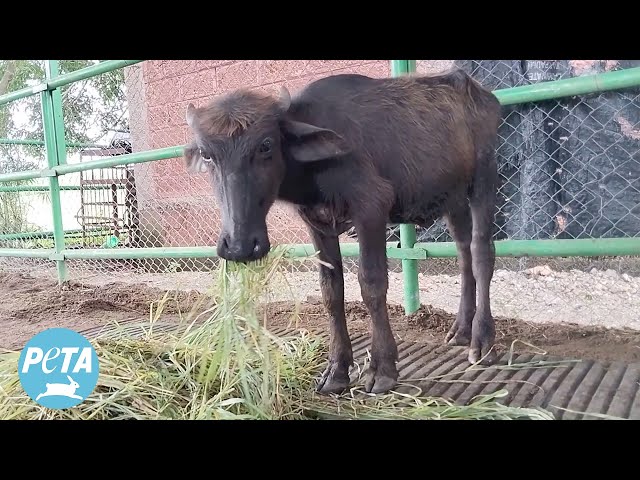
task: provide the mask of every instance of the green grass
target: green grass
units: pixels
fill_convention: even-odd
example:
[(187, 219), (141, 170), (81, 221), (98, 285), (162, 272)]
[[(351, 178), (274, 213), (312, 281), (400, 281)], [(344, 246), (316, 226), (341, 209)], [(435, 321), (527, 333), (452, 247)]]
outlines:
[(497, 401), (506, 391), (474, 399), (469, 406), (457, 406), (442, 399), (392, 392), (386, 395), (366, 395), (358, 385), (342, 395), (327, 397), (314, 393), (315, 380), (324, 367), (327, 351), (325, 343), (307, 332), (280, 338), (266, 329), (266, 319), (259, 317), (257, 307), (267, 296), (274, 277), (282, 273), (286, 251), (277, 248), (264, 260), (245, 265), (221, 262), (212, 289), (193, 310), (182, 315), (181, 328), (168, 333), (159, 330), (168, 295), (152, 307), (149, 321), (140, 325), (145, 333), (137, 338), (121, 330), (92, 340), (100, 360), (100, 375), (96, 389), (83, 403), (67, 410), (50, 410), (39, 406), (22, 391), (17, 373), (18, 351), (0, 354), (0, 419), (291, 419), (357, 418), (378, 419), (553, 419), (552, 415), (544, 410), (506, 407)]

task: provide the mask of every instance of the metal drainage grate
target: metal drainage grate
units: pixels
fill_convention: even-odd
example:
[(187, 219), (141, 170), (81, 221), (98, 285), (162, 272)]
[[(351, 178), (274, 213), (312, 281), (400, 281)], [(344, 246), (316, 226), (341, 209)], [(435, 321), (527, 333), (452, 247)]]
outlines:
[[(415, 343), (398, 341), (400, 382), (420, 388), (423, 395), (443, 398), (461, 405), (466, 404), (478, 395), (485, 395), (504, 388), (509, 394), (498, 401), (506, 405), (518, 407), (542, 407), (552, 412), (557, 419), (573, 420), (584, 419), (599, 419), (598, 415), (603, 415), (635, 420), (640, 419), (640, 363), (628, 364), (579, 360), (528, 354), (515, 355), (511, 360), (510, 369), (508, 355), (503, 355), (495, 366), (467, 371), (467, 350), (463, 347), (453, 347), (431, 343)], [(119, 335), (122, 331), (132, 336), (142, 336), (149, 324), (131, 323), (114, 326), (93, 328), (81, 332), (89, 337)], [(370, 335), (360, 334), (351, 336), (355, 362), (362, 364), (366, 358), (370, 342)], [(153, 327), (156, 332), (176, 332), (185, 326), (168, 323), (158, 323)], [(274, 335), (295, 335), (295, 330), (279, 328), (273, 330)], [(310, 331), (327, 341), (329, 336), (326, 331), (314, 329)], [(517, 365), (532, 362), (545, 362), (539, 366), (525, 366), (520, 369)], [(401, 386), (396, 390), (409, 392), (413, 389), (407, 386)]]

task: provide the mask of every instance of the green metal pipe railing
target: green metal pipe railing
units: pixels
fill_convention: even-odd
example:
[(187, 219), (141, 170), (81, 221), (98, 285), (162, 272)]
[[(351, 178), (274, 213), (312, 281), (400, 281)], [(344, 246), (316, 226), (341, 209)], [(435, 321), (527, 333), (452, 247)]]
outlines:
[[(64, 144), (65, 135), (62, 117), (62, 102), (59, 90), (44, 90), (41, 95), (43, 126), (46, 156), (49, 168), (56, 168), (66, 163), (66, 148)], [(50, 186), (50, 198), (53, 220), (53, 226), (55, 250), (58, 254), (65, 249), (65, 243), (59, 183), (58, 176), (51, 176), (49, 180)], [(59, 72), (58, 60), (47, 60), (45, 67), (47, 81), (55, 79)], [(64, 284), (68, 277), (67, 266), (63, 259), (58, 259), (56, 263), (59, 282)]]
[[(517, 240), (495, 241), (496, 257), (553, 257), (596, 256), (640, 256), (640, 238), (618, 238), (613, 239)], [(52, 260), (103, 259), (140, 259), (217, 258), (216, 247), (158, 247), (156, 248), (128, 248), (65, 250), (58, 252), (54, 249), (24, 249), (0, 248), (0, 256), (13, 257), (40, 258)], [(423, 260), (431, 258), (454, 258), (457, 254), (454, 242), (445, 243), (416, 243), (414, 248), (396, 248), (393, 243), (387, 244), (387, 254), (390, 258), (416, 260)], [(280, 246), (287, 250), (286, 257), (295, 258), (311, 256), (316, 252), (312, 244), (289, 244)], [(346, 243), (339, 246), (344, 257), (357, 257), (359, 253), (359, 244)]]
[(52, 79), (47, 82), (49, 89), (56, 89), (66, 85), (97, 76), (116, 70), (142, 62), (144, 60), (109, 60), (107, 61), (103, 61), (97, 64), (77, 70), (73, 72), (58, 76)]
[[(217, 258), (216, 247), (158, 247), (156, 248), (134, 248), (70, 250), (63, 252), (65, 258), (70, 259), (136, 259), (143, 258), (147, 259), (170, 258)], [(403, 258), (426, 259), (426, 253), (419, 249), (404, 249), (392, 247), (387, 247), (387, 253), (390, 258)], [(291, 244), (281, 246), (287, 250), (287, 256), (294, 258), (311, 256), (316, 252), (312, 244)], [(359, 255), (359, 244), (340, 244), (341, 253), (345, 257), (355, 257)]]
[(55, 254), (55, 250), (45, 249), (29, 249), (7, 248), (0, 248), (0, 257), (23, 258), (30, 258), (45, 259), (50, 260), (50, 257)]
[[(60, 213), (59, 199), (61, 190), (77, 188), (75, 186), (61, 187), (57, 182), (58, 176), (87, 170), (176, 158), (182, 155), (183, 146), (176, 146), (73, 164), (65, 164), (66, 154), (63, 128), (54, 93), (57, 87), (141, 61), (109, 61), (56, 78), (53, 71), (45, 84), (5, 95), (0, 97), (0, 105), (16, 99), (42, 92), (45, 127), (45, 145), (49, 165), (47, 169), (5, 174), (0, 175), (0, 183), (39, 178), (49, 178), (52, 197), (57, 197), (57, 204), (52, 203), (54, 218)], [(66, 279), (65, 259), (119, 259), (216, 257), (215, 247), (133, 248), (72, 250), (64, 249), (64, 234), (61, 223), (54, 226), (55, 250), (0, 249), (0, 256), (46, 258), (57, 262), (60, 282)], [(640, 68), (626, 70), (494, 91), (502, 105), (523, 103), (631, 87), (640, 86)], [(581, 256), (640, 255), (640, 238), (625, 239), (553, 240), (508, 240), (495, 242), (497, 256)], [(387, 256), (402, 260), (405, 283), (405, 310), (412, 313), (419, 304), (417, 274), (417, 261), (428, 258), (457, 256), (455, 243), (416, 243), (414, 225), (401, 225), (401, 243), (387, 243)], [(392, 61), (393, 76), (415, 71), (415, 60)], [(313, 255), (313, 245), (287, 245), (289, 256), (295, 257)], [(343, 256), (350, 257), (359, 255), (359, 245), (347, 243), (340, 246)], [(3, 188), (35, 188), (30, 186), (7, 186)]]
[[(0, 185), (0, 192), (34, 192), (49, 191), (49, 187), (40, 185), (26, 185), (12, 186)], [(111, 190), (113, 184), (99, 184), (97, 185), (60, 185), (59, 188), (62, 191), (98, 190)], [(125, 189), (127, 186), (120, 184), (116, 184), (116, 189)]]
[[(404, 310), (407, 315), (411, 314), (418, 310), (420, 305), (418, 275), (418, 261), (414, 259), (402, 259), (403, 286)], [(409, 224), (400, 224), (400, 246), (405, 249), (409, 249), (413, 247), (416, 241), (416, 232), (415, 225)], [(416, 71), (416, 60), (391, 60), (391, 73), (393, 77), (405, 75)]]
[(46, 83), (40, 84), (33, 87), (26, 87), (22, 89), (11, 92), (0, 96), (0, 106), (19, 100), (25, 98), (35, 95), (47, 89)]
[[(177, 158), (183, 155), (184, 145), (179, 146), (169, 147), (137, 153), (126, 154), (112, 157), (108, 157), (91, 161), (73, 164), (68, 164), (54, 169), (58, 175), (62, 175), (84, 171), (91, 169), (109, 168), (117, 166), (135, 164), (166, 159)], [(90, 166), (90, 168), (85, 167)]]
[[(44, 146), (45, 142), (43, 140), (27, 139), (20, 139), (0, 138), (0, 145), (19, 145), (40, 146)], [(68, 142), (66, 147), (73, 147), (82, 148), (86, 147), (95, 148), (108, 148), (108, 146), (99, 144), (92, 143), (88, 143)]]
[[(26, 249), (0, 248), (0, 257), (5, 256), (35, 258), (43, 258), (51, 260), (74, 259), (148, 259), (191, 258), (217, 258), (216, 247), (154, 247), (152, 248), (131, 248), (97, 249), (67, 250), (57, 252), (53, 249)], [(407, 249), (397, 248), (396, 242), (387, 243), (387, 253), (390, 258), (397, 258), (426, 259), (426, 252), (421, 249)], [(280, 246), (287, 250), (286, 255), (291, 258), (312, 256), (316, 252), (312, 244), (290, 244)], [(346, 257), (355, 257), (359, 255), (359, 244), (346, 243), (340, 245), (342, 255)], [(17, 256), (15, 252), (21, 253)]]
[(68, 84), (86, 79), (141, 62), (143, 60), (109, 60), (63, 75), (58, 76), (54, 78), (47, 78), (46, 82), (32, 87), (28, 87), (0, 96), (0, 106), (11, 102), (37, 94), (44, 91), (57, 89)]
[(54, 166), (47, 169), (0, 174), (0, 183), (41, 178), (46, 178), (96, 169), (133, 164), (144, 163), (153, 161), (180, 157), (183, 153), (184, 146), (182, 145), (135, 153), (103, 158), (79, 163)]
[(520, 104), (574, 96), (640, 86), (640, 67), (596, 74), (554, 81), (542, 82), (536, 84), (497, 90), (493, 92), (502, 105)]
[(46, 172), (49, 170), (33, 170), (27, 171), (15, 172), (0, 174), (0, 183), (11, 182), (15, 182), (35, 179), (38, 178), (48, 178), (56, 174), (52, 171), (50, 175), (46, 175), (42, 172)]
[[(633, 256), (640, 255), (640, 238), (604, 238), (602, 239), (582, 239), (518, 240), (504, 240), (495, 242), (496, 257), (571, 257), (575, 256), (586, 257), (609, 256)], [(457, 256), (456, 247), (454, 242), (416, 243), (414, 248), (425, 249), (427, 258), (453, 258)]]
[[(585, 80), (588, 85), (600, 85), (603, 90), (603, 85), (611, 89), (613, 85), (640, 86), (640, 67), (623, 71), (606, 73), (573, 79), (545, 82), (534, 85), (493, 91), (503, 104), (517, 103), (568, 96), (584, 91), (584, 85), (572, 83), (572, 90), (566, 87), (554, 88), (550, 85), (562, 82)], [(74, 164), (69, 164), (48, 169), (0, 174), (0, 183), (50, 177), (54, 175), (61, 175), (102, 168), (107, 168), (129, 164), (133, 164), (180, 157), (183, 152), (184, 145), (175, 146), (105, 158)], [(631, 75), (606, 80), (595, 80), (593, 79), (632, 71)], [(509, 93), (512, 89), (520, 91), (515, 97)], [(409, 69), (409, 61), (392, 61), (396, 62), (407, 62), (405, 68)], [(547, 86), (542, 88), (542, 84)], [(561, 96), (558, 92), (562, 92)]]
[[(0, 234), (0, 241), (17, 240), (24, 240), (41, 239), (52, 238), (54, 235), (54, 231), (38, 231), (34, 232), (12, 233)], [(71, 237), (75, 237), (83, 234), (84, 233), (88, 236), (96, 236), (112, 234), (113, 230), (107, 230), (103, 228), (98, 228), (88, 229), (90, 228), (84, 230), (78, 229), (64, 230), (64, 234), (66, 238)]]

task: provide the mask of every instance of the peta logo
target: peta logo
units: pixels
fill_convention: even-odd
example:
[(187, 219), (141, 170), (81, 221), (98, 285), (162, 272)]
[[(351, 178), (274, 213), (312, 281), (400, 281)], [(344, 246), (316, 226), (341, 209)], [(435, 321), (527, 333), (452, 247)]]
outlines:
[(88, 397), (94, 389), (97, 383), (99, 372), (99, 364), (97, 355), (91, 343), (83, 336), (75, 331), (63, 328), (52, 328), (44, 331), (32, 337), (22, 350), (18, 365), (18, 371), (21, 385), (30, 398), (43, 407), (54, 409), (65, 409), (78, 405)]

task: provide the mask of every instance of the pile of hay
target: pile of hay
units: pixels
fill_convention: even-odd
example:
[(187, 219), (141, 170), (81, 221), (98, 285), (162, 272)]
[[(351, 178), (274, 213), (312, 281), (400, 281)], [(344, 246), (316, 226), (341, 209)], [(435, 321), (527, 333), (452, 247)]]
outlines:
[(358, 418), (392, 419), (397, 418), (433, 419), (553, 419), (551, 415), (544, 410), (506, 407), (495, 401), (503, 392), (477, 399), (468, 406), (457, 406), (439, 399), (393, 395), (369, 396), (356, 389), (337, 398), (320, 396), (314, 392), (315, 382), (326, 361), (326, 348), (321, 340), (305, 333), (283, 338), (270, 334), (257, 314), (259, 302), (265, 298), (272, 278), (280, 272), (286, 252), (277, 248), (264, 260), (246, 265), (222, 262), (207, 305), (201, 305), (185, 316), (183, 328), (167, 333), (158, 328), (165, 297), (153, 314), (142, 337), (124, 333), (104, 335), (92, 340), (100, 362), (100, 376), (94, 392), (78, 406), (65, 410), (51, 410), (38, 405), (28, 397), (21, 387), (17, 371), (19, 352), (0, 353), (0, 419), (283, 419)]

